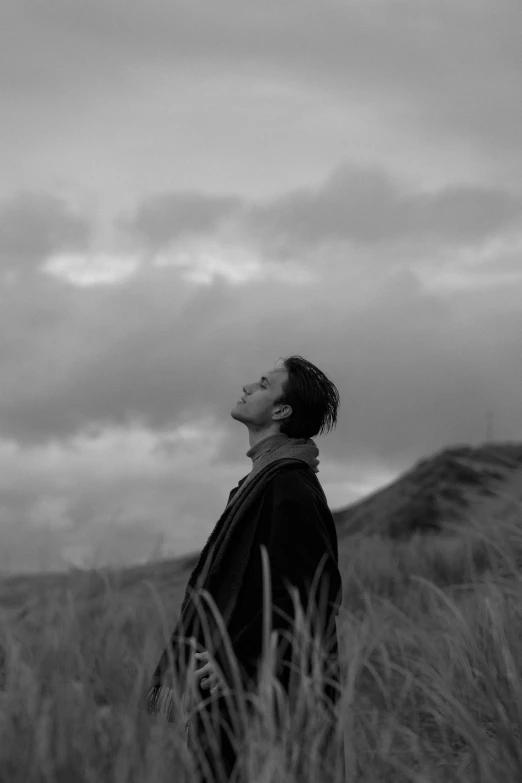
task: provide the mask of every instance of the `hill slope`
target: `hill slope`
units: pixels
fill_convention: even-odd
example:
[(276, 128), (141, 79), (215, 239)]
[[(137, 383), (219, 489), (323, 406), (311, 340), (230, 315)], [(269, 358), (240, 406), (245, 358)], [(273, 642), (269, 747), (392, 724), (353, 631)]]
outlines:
[(471, 517), (478, 522), (491, 522), (505, 511), (506, 505), (522, 501), (522, 443), (497, 443), (476, 447), (458, 446), (445, 449), (431, 457), (420, 461), (410, 470), (386, 487), (347, 507), (332, 512), (337, 527), (339, 539), (358, 533), (365, 535), (379, 534), (393, 538), (407, 538), (417, 531), (422, 533), (451, 532), (465, 529), (466, 521)]

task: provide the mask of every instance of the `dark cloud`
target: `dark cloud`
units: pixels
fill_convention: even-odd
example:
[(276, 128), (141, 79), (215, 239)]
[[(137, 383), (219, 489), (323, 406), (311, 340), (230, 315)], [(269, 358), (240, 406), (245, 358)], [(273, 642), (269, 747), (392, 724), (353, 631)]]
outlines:
[(211, 196), (192, 191), (159, 194), (149, 198), (140, 205), (132, 216), (122, 217), (118, 222), (118, 228), (131, 234), (153, 249), (157, 249), (169, 244), (172, 240), (186, 236), (202, 234), (213, 231), (221, 221), (236, 210), (241, 202), (239, 198), (226, 196)]
[(60, 198), (49, 194), (24, 192), (10, 199), (5, 199), (0, 205), (0, 264), (5, 268), (33, 267), (44, 262), (48, 256), (56, 252), (86, 248), (90, 242), (92, 231), (89, 221), (83, 216), (77, 214)]
[[(280, 356), (299, 352), (329, 372), (341, 392), (342, 410), (331, 448), (341, 460), (347, 449), (384, 458), (458, 438), (469, 440), (480, 434), (486, 394), (496, 386), (507, 403), (514, 405), (521, 384), (518, 335), (522, 329), (519, 302), (515, 284), (492, 298), (486, 293), (454, 293), (449, 299), (424, 292), (412, 272), (377, 277), (364, 295), (364, 306), (358, 303), (358, 288), (340, 273), (330, 276), (326, 266), (320, 287), (282, 285), (269, 278), (237, 289), (221, 281), (189, 290), (172, 268), (149, 268), (124, 285), (70, 291), (55, 318), (35, 332), (28, 306), (19, 312), (16, 350), (0, 366), (0, 421), (3, 434), (28, 444), (69, 437), (86, 429), (139, 422), (160, 433), (178, 424), (214, 416), (233, 432), (238, 428), (229, 416), (244, 384), (251, 382)], [(17, 318), (15, 304), (0, 308), (0, 340), (4, 343), (4, 320)], [(43, 289), (35, 285), (32, 300), (42, 299)]]
[[(309, 347), (320, 357), (327, 356), (335, 368), (338, 345), (349, 345), (350, 371), (344, 383), (361, 384), (358, 405), (369, 406), (367, 383), (382, 392), (394, 373), (383, 369), (390, 355), (402, 370), (409, 364), (413, 378), (423, 366), (414, 388), (429, 400), (440, 379), (431, 376), (434, 368), (457, 383), (459, 376), (468, 384), (467, 366), (455, 351), (455, 336), (444, 331), (452, 318), (460, 319), (456, 294), (451, 306), (421, 291), (414, 274), (372, 282), (376, 292), (364, 312), (338, 300), (341, 291), (350, 286), (341, 267), (329, 270), (327, 252), (320, 261), (324, 274), (320, 295), (321, 329), (317, 332), (317, 286), (301, 286), (298, 292), (269, 278), (241, 286), (241, 292), (218, 277), (210, 286), (188, 286), (171, 267), (142, 267), (135, 276), (117, 285), (77, 288), (43, 274), (20, 285), (0, 286), (0, 427), (2, 434), (27, 444), (67, 438), (86, 429), (139, 422), (157, 431), (207, 415), (229, 415), (228, 405), (236, 402), (243, 385), (259, 372), (259, 347), (264, 345), (266, 365), (278, 356)], [(442, 243), (478, 242), (513, 221), (520, 207), (516, 198), (500, 191), (460, 187), (433, 193), (411, 193), (382, 172), (342, 168), (319, 190), (302, 190), (264, 204), (236, 209), (238, 200), (232, 197), (204, 199), (192, 194), (189, 202), (194, 227), (236, 214), (238, 220), (274, 235), (282, 234), (305, 246), (349, 238), (373, 247), (372, 268), (393, 256), (398, 238), (433, 237), (435, 249)], [(512, 313), (499, 299), (496, 309), (481, 303), (470, 339), (481, 358), (473, 371), (493, 360), (509, 325), (504, 322), (500, 332), (497, 309)], [(80, 228), (59, 232), (66, 220), (57, 220), (53, 231), (42, 230), (39, 245), (42, 256), (61, 242), (86, 239)], [(400, 426), (405, 425), (397, 405), (409, 396), (404, 373), (394, 389), (393, 437), (401, 441)], [(136, 213), (153, 215), (155, 203), (176, 204), (183, 213), (184, 193), (145, 202)], [(501, 377), (508, 379), (519, 362), (507, 352)], [(150, 231), (150, 242), (168, 241), (169, 234)], [(69, 215), (67, 207), (53, 200), (55, 216)], [(478, 336), (486, 323), (491, 329), (484, 346)], [(510, 323), (520, 324), (516, 306)], [(334, 323), (324, 318), (328, 308)], [(374, 406), (385, 404), (379, 396)]]
[[(201, 363), (199, 359), (218, 338), (213, 328), (237, 309), (236, 292), (224, 283), (190, 292), (169, 268), (144, 271), (128, 282), (115, 286), (80, 289), (43, 277), (14, 289), (0, 288), (0, 430), (4, 436), (13, 437), (27, 445), (67, 437), (86, 428), (115, 424), (123, 425), (140, 420), (159, 430), (182, 415), (204, 412), (210, 398), (202, 400), (190, 393), (185, 399), (183, 375), (187, 366), (193, 367), (192, 385), (207, 388), (210, 356)], [(189, 407), (178, 406), (183, 398)]]
[(302, 244), (317, 243), (333, 240), (350, 240), (369, 244), (397, 239), (428, 240), (452, 244), (479, 243), (507, 225), (522, 221), (522, 199), (501, 190), (462, 186), (449, 188), (436, 192), (408, 192), (383, 171), (343, 167), (324, 186), (316, 191), (301, 189), (276, 200), (252, 207), (245, 214), (245, 224), (255, 231), (274, 236), (288, 237)]
[(234, 217), (252, 238), (289, 241), (303, 247), (330, 242), (349, 240), (358, 243), (371, 244), (399, 240), (432, 241), (438, 244), (478, 244), (506, 227), (522, 221), (522, 198), (499, 189), (467, 186), (450, 187), (436, 192), (410, 191), (382, 170), (342, 166), (318, 189), (299, 189), (275, 199), (256, 204), (249, 204), (239, 198), (227, 196), (206, 196), (202, 193), (171, 193), (149, 198), (138, 207), (134, 218), (119, 220), (119, 227), (145, 238), (149, 246), (159, 249), (182, 235), (210, 232), (217, 229), (225, 218)]

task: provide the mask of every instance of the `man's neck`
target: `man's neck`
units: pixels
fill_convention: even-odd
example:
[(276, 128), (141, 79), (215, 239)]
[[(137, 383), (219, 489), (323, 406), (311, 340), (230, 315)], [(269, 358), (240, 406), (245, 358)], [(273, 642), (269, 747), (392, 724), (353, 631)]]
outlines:
[(276, 430), (272, 430), (257, 432), (253, 432), (249, 430), (249, 439), (250, 449), (258, 443), (272, 436), (280, 434), (278, 429), (274, 429)]

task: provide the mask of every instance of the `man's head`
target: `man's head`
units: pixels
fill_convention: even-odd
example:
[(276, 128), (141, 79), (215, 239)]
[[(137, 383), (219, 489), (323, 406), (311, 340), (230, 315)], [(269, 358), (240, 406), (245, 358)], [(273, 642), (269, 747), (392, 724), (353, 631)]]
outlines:
[(256, 442), (271, 435), (281, 433), (293, 438), (310, 438), (329, 430), (336, 424), (339, 395), (335, 385), (316, 367), (299, 356), (292, 356), (283, 360), (281, 365), (269, 371), (262, 372), (258, 380), (243, 387), (245, 403), (238, 402), (231, 413), (233, 418), (244, 423)]

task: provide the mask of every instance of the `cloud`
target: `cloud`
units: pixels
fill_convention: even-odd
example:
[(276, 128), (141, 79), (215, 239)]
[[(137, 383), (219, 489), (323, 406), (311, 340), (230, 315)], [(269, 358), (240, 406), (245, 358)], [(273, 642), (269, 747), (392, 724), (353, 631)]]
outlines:
[(134, 219), (121, 219), (117, 225), (122, 229), (143, 236), (151, 248), (156, 251), (185, 235), (218, 232), (223, 224), (233, 222), (252, 240), (292, 243), (300, 249), (325, 243), (349, 241), (366, 245), (402, 240), (431, 242), (439, 246), (478, 245), (507, 228), (519, 224), (522, 217), (522, 197), (503, 189), (461, 185), (432, 191), (412, 190), (381, 169), (342, 165), (337, 168), (324, 184), (316, 188), (299, 188), (277, 198), (254, 203), (238, 197), (222, 196), (207, 197), (202, 193), (175, 192), (145, 198), (136, 209)]
[[(428, 377), (444, 343), (446, 364), (455, 373), (454, 339), (437, 331), (459, 313), (456, 301), (449, 309), (441, 292), (423, 293), (422, 270), (445, 267), (471, 281), (468, 253), (459, 265), (459, 247), (476, 246), (514, 222), (521, 203), (505, 190), (463, 187), (425, 193), (408, 189), (381, 171), (341, 167), (321, 186), (293, 192), (259, 206), (227, 196), (206, 199), (192, 194), (186, 203), (194, 225), (217, 225), (215, 242), (207, 248), (215, 260), (203, 286), (173, 266), (136, 266), (123, 280), (84, 288), (44, 273), (23, 283), (0, 286), (0, 432), (27, 445), (65, 439), (96, 428), (142, 425), (157, 433), (199, 417), (229, 415), (226, 401), (235, 402), (250, 372), (256, 372), (248, 347), (261, 343), (279, 354), (297, 352), (298, 346), (315, 346), (318, 357), (347, 339), (353, 351), (382, 335), (383, 344), (372, 352), (372, 362), (404, 350), (399, 347), (410, 343), (410, 351), (399, 362), (424, 362), (431, 351), (433, 360), (424, 370)], [(286, 262), (262, 253), (254, 274), (229, 284), (219, 272), (231, 258), (226, 243), (220, 248), (219, 220), (232, 221), (232, 214), (243, 232), (246, 259), (253, 229), (273, 237), (284, 236), (296, 249), (296, 278), (277, 274)], [(161, 231), (149, 233), (151, 243), (170, 242), (170, 254), (175, 261), (177, 244), (166, 237), (165, 204), (175, 204), (183, 213), (185, 192), (143, 200), (134, 214), (154, 216), (158, 203)], [(426, 259), (419, 261), (414, 247), (407, 256), (404, 241), (430, 239)], [(199, 254), (198, 237), (193, 237), (183, 250), (187, 271)], [(411, 347), (420, 317), (428, 345)], [(318, 292), (321, 312), (329, 310), (318, 337), (316, 313)], [(477, 314), (476, 334), (489, 319), (489, 307)], [(498, 264), (510, 251), (509, 246), (491, 256)], [(358, 375), (366, 382), (369, 368), (363, 363)], [(298, 283), (298, 264), (310, 271)], [(392, 333), (397, 343), (383, 346)], [(379, 389), (385, 378), (375, 377)], [(499, 326), (491, 325), (494, 336)]]
[(132, 216), (122, 217), (117, 222), (118, 228), (133, 235), (139, 240), (143, 241), (148, 248), (158, 249), (167, 245), (175, 239), (192, 235), (199, 235), (214, 231), (223, 220), (237, 209), (241, 202), (240, 198), (225, 196), (210, 196), (200, 192), (183, 191), (155, 195), (144, 200), (137, 208)]
[[(65, 561), (75, 562), (96, 557), (98, 565), (111, 560), (138, 561), (149, 556), (162, 539), (170, 552), (190, 552), (205, 536), (205, 524), (222, 501), (222, 493), (198, 475), (198, 468), (217, 456), (222, 435), (219, 431), (209, 432), (204, 422), (174, 431), (165, 431), (161, 437), (139, 426), (106, 428), (48, 444), (23, 445), (0, 438), (0, 571), (10, 565), (21, 568), (63, 568)], [(159, 447), (163, 440), (168, 441), (168, 451)]]
[(520, 222), (522, 215), (522, 198), (499, 189), (464, 186), (446, 188), (436, 192), (408, 191), (386, 173), (378, 170), (356, 169), (346, 166), (335, 172), (324, 186), (315, 190), (302, 188), (273, 201), (251, 207), (243, 218), (246, 226), (269, 236), (289, 238), (300, 244), (348, 240), (368, 244), (404, 238), (415, 240), (425, 239), (453, 245), (470, 243), (476, 244), (507, 226)]
[[(126, 424), (140, 418), (159, 429), (176, 418), (180, 392), (179, 365), (205, 353), (212, 341), (219, 339), (219, 322), (228, 321), (237, 305), (234, 290), (223, 284), (200, 290), (183, 285), (171, 269), (157, 268), (140, 272), (117, 286), (82, 288), (69, 286), (44, 276), (18, 287), (0, 288), (0, 348), (2, 355), (0, 370), (0, 417), (2, 432), (23, 442), (44, 442), (51, 438), (63, 438), (91, 425)], [(188, 404), (192, 411), (202, 411), (205, 405), (190, 395), (195, 405)], [(205, 370), (200, 366), (201, 375), (193, 379), (193, 383), (206, 383)]]
[(85, 217), (76, 213), (59, 197), (44, 193), (25, 192), (4, 201), (0, 205), (0, 265), (5, 268), (31, 268), (39, 265), (50, 255), (59, 251), (76, 249), (88, 246), (92, 233), (91, 225)]
[[(420, 409), (414, 426), (419, 437), (440, 438), (447, 430), (444, 415), (463, 415), (468, 403), (464, 392), (457, 407), (454, 395), (443, 404), (437, 397), (445, 384), (476, 387), (476, 372), (487, 382), (488, 370), (508, 332), (521, 327), (518, 303), (508, 301), (515, 288), (510, 287), (495, 297), (495, 308), (480, 296), (466, 303), (466, 315), (473, 319), (466, 331), (468, 361), (463, 361), (459, 341), (464, 338), (462, 305), (456, 294), (449, 298), (425, 292), (415, 272), (390, 270), (374, 277), (372, 271), (350, 266), (329, 267), (326, 254), (314, 279), (297, 287), (289, 280), (276, 282), (269, 276), (233, 287), (218, 277), (205, 286), (186, 283), (174, 267), (147, 267), (119, 285), (81, 289), (46, 280), (5, 293), (0, 315), (2, 351), (0, 406), (2, 433), (27, 445), (68, 438), (88, 430), (141, 425), (157, 433), (205, 416), (227, 421), (244, 384), (259, 374), (259, 364), (270, 364), (280, 355), (298, 351), (336, 369), (354, 418), (344, 425), (361, 448), (370, 440), (379, 454), (392, 452), (409, 437), (411, 408)], [(518, 355), (514, 346), (503, 351), (503, 372), (494, 374), (500, 384), (518, 387)], [(421, 412), (426, 405), (441, 409), (434, 430)], [(380, 428), (363, 424), (363, 411), (380, 423)], [(34, 320), (46, 305), (48, 312), (35, 332)], [(385, 246), (373, 263), (381, 265), (389, 252)], [(339, 345), (346, 345), (346, 354), (340, 365)], [(508, 321), (499, 322), (499, 313), (509, 314)]]

